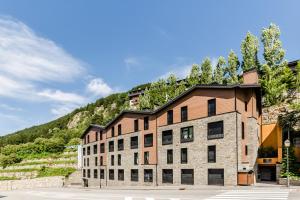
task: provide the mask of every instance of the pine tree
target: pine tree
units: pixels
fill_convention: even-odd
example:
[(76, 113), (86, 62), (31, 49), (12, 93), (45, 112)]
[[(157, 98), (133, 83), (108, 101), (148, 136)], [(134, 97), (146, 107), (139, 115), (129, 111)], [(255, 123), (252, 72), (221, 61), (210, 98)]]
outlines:
[(200, 83), (200, 78), (199, 80), (200, 74), (200, 69), (198, 65), (197, 64), (193, 64), (192, 68), (189, 75), (187, 79), (188, 86), (191, 87)]
[(245, 38), (242, 42), (241, 47), (241, 51), (243, 58), (242, 64), (241, 66), (243, 71), (245, 71), (252, 68), (256, 68), (259, 72), (259, 63), (257, 54), (259, 49), (259, 43), (257, 37), (252, 34), (249, 32), (248, 32)]
[(201, 65), (201, 76), (200, 83), (203, 84), (210, 84), (212, 81), (212, 67), (210, 59), (208, 58), (209, 57), (205, 58)]
[(139, 96), (139, 108), (140, 110), (153, 109), (153, 106), (151, 104), (151, 99), (150, 92), (147, 87), (144, 92), (144, 94)]
[(175, 97), (179, 95), (185, 91), (186, 89), (186, 83), (184, 81), (180, 81), (180, 82), (177, 86), (177, 87), (175, 91)]
[(214, 71), (213, 82), (215, 82), (219, 84), (222, 84), (223, 82), (224, 69), (226, 62), (225, 58), (221, 56), (218, 58), (218, 62), (216, 67)]
[(239, 66), (240, 64), (237, 56), (233, 50), (231, 50), (228, 56), (228, 64), (225, 71), (226, 81), (227, 84), (235, 84), (239, 82), (238, 77), (238, 72)]
[(173, 74), (171, 74), (167, 79), (168, 86), (167, 84), (167, 86), (168, 100), (173, 99), (176, 95), (176, 91), (175, 93), (177, 86), (177, 77)]

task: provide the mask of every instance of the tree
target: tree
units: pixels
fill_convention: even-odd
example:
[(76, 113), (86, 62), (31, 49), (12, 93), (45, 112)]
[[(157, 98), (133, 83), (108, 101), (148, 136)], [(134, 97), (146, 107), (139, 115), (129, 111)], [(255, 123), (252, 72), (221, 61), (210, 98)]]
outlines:
[(199, 65), (195, 64), (193, 64), (192, 68), (188, 77), (187, 78), (187, 82), (189, 87), (191, 87), (195, 85), (200, 83), (200, 78), (199, 80), (200, 74), (200, 70)]
[[(289, 149), (289, 176), (298, 176), (299, 174), (296, 158), (295, 154), (294, 147), (291, 146)], [(280, 175), (282, 176), (280, 177), (287, 177), (287, 148), (284, 148), (284, 155), (282, 159), (282, 163)]]
[(139, 109), (141, 110), (150, 109), (154, 108), (151, 105), (151, 99), (150, 92), (147, 87), (146, 90), (145, 89), (144, 94), (139, 96)]
[(222, 84), (223, 82), (224, 69), (225, 67), (226, 61), (224, 57), (220, 56), (218, 59), (218, 62), (216, 67), (214, 71), (213, 82), (215, 82), (219, 84)]
[(177, 86), (175, 92), (175, 96), (177, 96), (184, 92), (186, 89), (186, 83), (184, 81), (180, 81), (180, 82)]
[(167, 79), (167, 86), (168, 100), (173, 99), (176, 95), (176, 91), (175, 93), (177, 86), (177, 78), (174, 74), (170, 74), (170, 75)]
[(210, 84), (212, 81), (212, 67), (210, 59), (207, 56), (202, 63), (201, 66), (201, 76), (200, 83), (203, 84)]
[(259, 49), (259, 43), (257, 37), (252, 34), (249, 31), (246, 35), (246, 36), (242, 42), (241, 47), (241, 51), (243, 58), (243, 60), (241, 65), (243, 72), (252, 68), (256, 68), (259, 72), (260, 71), (259, 67), (259, 63), (257, 54)]
[(240, 64), (237, 56), (233, 50), (231, 50), (228, 56), (228, 64), (225, 71), (226, 83), (229, 84), (233, 84), (238, 83), (238, 71), (237, 73)]

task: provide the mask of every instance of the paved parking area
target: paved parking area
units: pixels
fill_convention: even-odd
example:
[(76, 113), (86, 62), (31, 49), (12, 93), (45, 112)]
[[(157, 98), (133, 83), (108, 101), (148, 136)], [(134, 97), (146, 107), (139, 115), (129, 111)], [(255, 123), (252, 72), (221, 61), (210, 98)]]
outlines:
[(212, 188), (204, 189), (182, 190), (116, 190), (112, 190), (104, 189), (100, 190), (94, 189), (81, 189), (67, 188), (47, 189), (25, 190), (21, 190), (0, 192), (0, 199), (7, 200), (111, 200), (182, 200), (200, 200), (198, 199), (209, 200), (238, 199), (242, 200), (246, 199), (261, 200), (273, 200), (300, 199), (300, 189), (294, 188), (295, 189), (280, 188), (274, 187), (272, 188), (261, 188), (227, 189), (210, 189)]

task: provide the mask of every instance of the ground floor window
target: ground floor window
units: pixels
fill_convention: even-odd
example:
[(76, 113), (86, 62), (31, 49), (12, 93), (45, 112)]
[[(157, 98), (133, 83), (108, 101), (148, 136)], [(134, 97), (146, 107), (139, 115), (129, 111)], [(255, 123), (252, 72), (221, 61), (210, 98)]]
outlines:
[(87, 176), (86, 175), (86, 171), (87, 170), (83, 169), (83, 177)]
[(173, 183), (173, 170), (171, 169), (163, 169), (162, 172), (162, 183)]
[(224, 185), (224, 169), (208, 169), (208, 185)]
[(100, 179), (104, 179), (104, 169), (100, 169)]
[(119, 169), (118, 172), (118, 180), (123, 181), (124, 179), (124, 170), (123, 169)]
[(138, 169), (131, 169), (131, 181), (138, 181)]
[(115, 170), (111, 169), (109, 171), (109, 180), (114, 180), (114, 171)]
[(87, 172), (87, 178), (90, 178), (90, 169), (88, 169)]
[(151, 169), (144, 169), (144, 182), (153, 182), (153, 170)]
[(194, 170), (192, 169), (181, 169), (181, 184), (186, 184), (193, 185), (194, 183)]
[(98, 170), (96, 169), (94, 169), (94, 178), (98, 178)]

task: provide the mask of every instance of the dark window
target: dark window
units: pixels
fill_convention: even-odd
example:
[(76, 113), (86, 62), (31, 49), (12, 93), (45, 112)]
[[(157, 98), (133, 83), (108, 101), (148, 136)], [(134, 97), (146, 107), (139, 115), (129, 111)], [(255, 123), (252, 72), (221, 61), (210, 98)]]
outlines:
[(242, 122), (242, 139), (246, 138), (245, 137), (245, 131), (244, 122)]
[(119, 169), (118, 172), (118, 180), (123, 181), (124, 179), (124, 170), (123, 169)]
[(212, 99), (208, 100), (208, 116), (212, 116), (216, 115), (216, 99)]
[(111, 137), (114, 137), (115, 133), (114, 125), (111, 129)]
[(86, 153), (86, 149), (84, 148), (83, 148), (83, 155), (84, 157)]
[(215, 139), (222, 138), (224, 137), (223, 130), (223, 121), (220, 121), (216, 122), (208, 123), (208, 139)]
[(91, 175), (90, 174), (90, 169), (88, 169), (87, 172), (87, 176), (89, 179)]
[(247, 101), (244, 102), (245, 106), (245, 111), (247, 111), (247, 107), (248, 103)]
[(98, 178), (98, 170), (96, 169), (94, 169), (94, 178)]
[(118, 135), (121, 135), (122, 133), (122, 128), (120, 123), (118, 126)]
[(173, 150), (172, 149), (168, 149), (167, 152), (167, 164), (172, 164), (173, 162)]
[(167, 113), (167, 123), (168, 125), (173, 124), (173, 110), (169, 110)]
[(98, 157), (93, 158), (95, 159), (95, 166), (99, 165), (98, 164)]
[(144, 163), (145, 165), (149, 164), (149, 152), (147, 151), (145, 152), (144, 153)]
[(90, 138), (88, 134), (87, 137), (87, 143), (90, 143)]
[(88, 146), (87, 149), (87, 155), (90, 155), (90, 146)]
[(181, 184), (185, 184), (192, 185), (194, 184), (194, 170), (192, 169), (181, 169)]
[(245, 155), (248, 155), (248, 145), (245, 145)]
[(208, 185), (224, 185), (224, 169), (208, 169)]
[(138, 165), (138, 153), (136, 151), (134, 154), (134, 165)]
[(109, 180), (114, 180), (114, 170), (113, 169), (109, 169)]
[(153, 145), (153, 134), (146, 134), (148, 135), (144, 135), (144, 147), (152, 147)]
[(114, 166), (114, 155), (111, 155), (111, 165)]
[(114, 141), (109, 141), (109, 152), (113, 152), (114, 150)]
[(193, 126), (189, 127), (187, 127), (181, 128), (181, 143), (188, 142), (194, 141), (193, 140)]
[(86, 171), (87, 170), (83, 169), (83, 177), (86, 177)]
[(121, 154), (118, 154), (118, 164), (120, 167), (121, 164), (121, 162), (122, 158), (121, 160)]
[(144, 117), (144, 130), (148, 130), (149, 128), (149, 117)]
[(86, 166), (86, 159), (84, 157), (84, 166)]
[(151, 169), (144, 169), (144, 182), (153, 182), (153, 170)]
[(95, 145), (93, 145), (93, 153), (96, 154), (97, 154), (97, 144)]
[(134, 119), (134, 132), (135, 132), (139, 131), (139, 127), (138, 120), (137, 118), (135, 121)]
[(181, 148), (181, 162), (182, 164), (186, 164), (188, 161), (188, 155), (187, 148)]
[(120, 151), (124, 150), (124, 139), (119, 139), (118, 142), (118, 151)]
[(131, 181), (138, 181), (138, 169), (131, 169)]
[(212, 146), (208, 146), (208, 162), (211, 163), (215, 163), (216, 161), (216, 146), (214, 145)]
[(131, 149), (135, 149), (138, 148), (138, 136), (133, 136), (135, 137), (131, 137)]
[(163, 169), (162, 172), (162, 183), (173, 183), (173, 170), (171, 169)]
[(103, 166), (103, 156), (100, 156), (100, 166)]
[(188, 120), (188, 111), (187, 106), (183, 106), (185, 107), (181, 107), (181, 122), (184, 122)]
[(89, 166), (89, 158), (87, 158), (87, 166)]
[(95, 136), (97, 142), (98, 140), (98, 132), (95, 132)]
[(100, 131), (100, 140), (104, 139), (103, 138), (103, 133), (104, 132)]
[(172, 144), (173, 142), (173, 136), (172, 138), (173, 134), (173, 131), (171, 130), (165, 130), (167, 131), (163, 131), (162, 134), (162, 145)]
[(100, 179), (104, 179), (104, 169), (100, 169)]
[(100, 146), (100, 153), (105, 153), (105, 143), (101, 143)]

